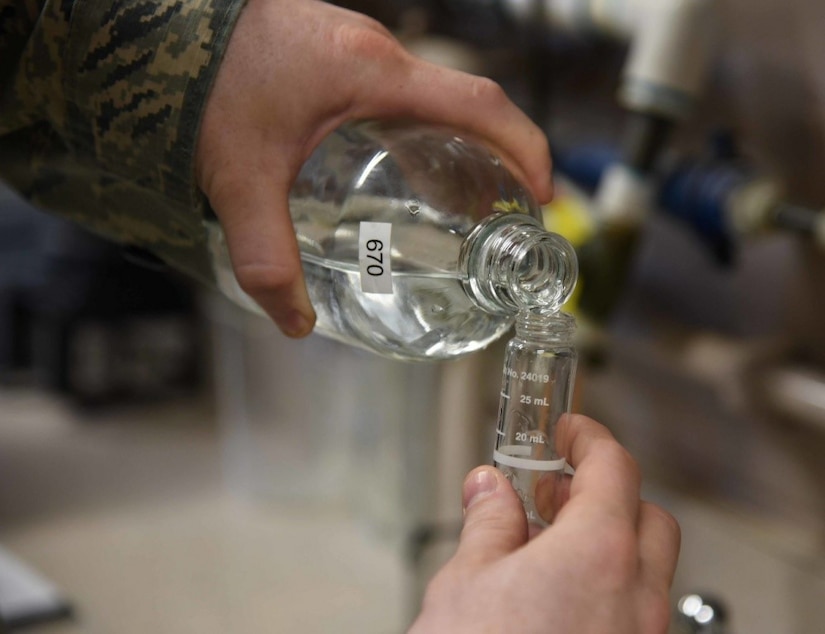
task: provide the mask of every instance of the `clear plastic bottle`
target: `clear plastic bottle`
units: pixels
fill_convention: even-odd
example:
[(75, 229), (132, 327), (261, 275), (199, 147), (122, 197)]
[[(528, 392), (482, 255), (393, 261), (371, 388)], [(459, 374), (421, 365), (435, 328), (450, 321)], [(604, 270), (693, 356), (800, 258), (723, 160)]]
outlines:
[(569, 469), (564, 458), (559, 455), (556, 446), (556, 428), (562, 416), (570, 412), (577, 358), (573, 343), (575, 320), (570, 314), (543, 308), (521, 311), (516, 320), (516, 336), (507, 344), (503, 374), (503, 382), (498, 419), (494, 463), (510, 481), (523, 502), (529, 523), (538, 527), (544, 527), (551, 523), (559, 505), (562, 481)]
[[(574, 250), (564, 238), (544, 230), (539, 209), (528, 193), (495, 156), (479, 144), (447, 129), (424, 125), (363, 122), (342, 127), (329, 136), (307, 161), (290, 193), (290, 210), (299, 245), (309, 294), (317, 315), (316, 332), (392, 357), (413, 360), (447, 359), (480, 349), (506, 332), (518, 310), (536, 303), (558, 307), (568, 298), (577, 278), (577, 262)], [(217, 223), (208, 223), (218, 285), (226, 295), (250, 309), (261, 310), (239, 287), (231, 269), (223, 235)]]

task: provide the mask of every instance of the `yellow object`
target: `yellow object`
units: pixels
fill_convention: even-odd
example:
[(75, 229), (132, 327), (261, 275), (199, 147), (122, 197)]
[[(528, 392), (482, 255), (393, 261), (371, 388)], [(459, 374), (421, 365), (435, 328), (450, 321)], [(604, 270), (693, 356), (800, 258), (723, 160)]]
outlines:
[[(596, 226), (589, 198), (577, 188), (565, 181), (560, 181), (557, 177), (556, 184), (556, 196), (552, 202), (542, 207), (544, 224), (546, 229), (559, 234), (566, 238), (576, 249), (589, 240), (596, 231)], [(581, 292), (582, 284), (580, 279), (573, 294), (564, 306), (564, 310), (576, 314), (578, 301)]]
[(567, 183), (557, 184), (556, 189), (557, 193), (553, 201), (542, 208), (544, 222), (546, 229), (562, 235), (576, 247), (580, 246), (588, 240), (595, 232), (596, 226), (590, 206), (590, 202), (586, 195)]
[(528, 211), (522, 204), (515, 200), (508, 201), (502, 200), (497, 200), (492, 205), (493, 212), (506, 213), (518, 212), (527, 214)]

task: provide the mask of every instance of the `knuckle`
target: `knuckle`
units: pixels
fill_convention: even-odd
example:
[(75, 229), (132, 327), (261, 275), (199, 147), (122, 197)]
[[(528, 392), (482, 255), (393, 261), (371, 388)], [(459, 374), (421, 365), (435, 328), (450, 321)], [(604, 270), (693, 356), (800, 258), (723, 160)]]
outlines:
[(465, 514), (462, 531), (462, 536), (480, 534), (500, 536), (508, 534), (513, 532), (509, 513), (504, 510), (511, 511), (505, 501), (499, 496), (488, 494), (473, 502), (467, 510)]
[(668, 533), (678, 542), (681, 538), (681, 528), (677, 519), (669, 512), (663, 508), (654, 504), (650, 504), (649, 510), (653, 515), (656, 521), (663, 526)]
[(505, 544), (512, 547), (516, 547), (519, 543), (519, 537), (506, 522), (502, 521), (498, 514), (492, 515), (486, 514), (482, 516), (468, 516), (465, 520), (464, 526), (462, 530), (462, 537), (469, 534), (478, 535), (484, 535), (486, 539), (499, 544)]
[(363, 13), (356, 13), (354, 16), (363, 27), (374, 31), (392, 39), (391, 31), (378, 20)]
[(470, 79), (470, 91), (473, 98), (489, 102), (495, 105), (501, 105), (508, 101), (506, 94), (502, 87), (495, 81), (486, 77), (472, 76)]
[(221, 161), (216, 165), (210, 165), (208, 169), (202, 170), (199, 186), (207, 197), (212, 208), (219, 214), (226, 207), (230, 207), (233, 200), (237, 200), (238, 196), (242, 194), (244, 186), (242, 181), (232, 176), (226, 162)]
[(399, 43), (388, 33), (381, 29), (362, 24), (344, 23), (334, 27), (333, 40), (338, 51), (346, 56), (364, 60), (382, 60), (391, 59), (399, 55), (402, 49)]
[(239, 203), (249, 199), (257, 175), (243, 169), (235, 148), (224, 148), (215, 152), (208, 170), (204, 170), (199, 184), (209, 203), (222, 222), (233, 216), (233, 210), (238, 207)]
[(235, 272), (238, 283), (243, 291), (253, 297), (286, 288), (298, 281), (300, 274), (299, 265), (286, 262), (279, 264), (248, 264), (237, 266)]

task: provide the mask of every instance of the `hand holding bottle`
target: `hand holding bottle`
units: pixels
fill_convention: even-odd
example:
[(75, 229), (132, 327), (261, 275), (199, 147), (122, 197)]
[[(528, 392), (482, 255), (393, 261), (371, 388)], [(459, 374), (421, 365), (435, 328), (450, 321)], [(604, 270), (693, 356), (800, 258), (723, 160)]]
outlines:
[(411, 56), (380, 24), (362, 15), (315, 0), (250, 0), (238, 21), (208, 101), (199, 136), (196, 164), (198, 182), (221, 221), (238, 281), (289, 336), (308, 335), (315, 317), (305, 289), (302, 270), (287, 204), (289, 189), (305, 159), (326, 135), (348, 120), (375, 118), (410, 118), (452, 126), (482, 139), (543, 202), (551, 195), (549, 152), (544, 134), (489, 80), (441, 68)]
[(528, 542), (528, 528), (522, 504), (502, 474), (489, 466), (471, 472), (464, 484), (465, 523), (457, 553), (429, 584), (421, 614), (409, 634), (448, 633), (512, 633), (574, 632), (578, 634), (665, 634), (670, 618), (669, 591), (678, 558), (680, 534), (676, 521), (661, 507), (639, 500), (640, 476), (635, 462), (604, 427), (584, 416), (565, 416), (556, 433), (559, 450), (576, 468), (567, 500), (555, 517), (554, 523)]

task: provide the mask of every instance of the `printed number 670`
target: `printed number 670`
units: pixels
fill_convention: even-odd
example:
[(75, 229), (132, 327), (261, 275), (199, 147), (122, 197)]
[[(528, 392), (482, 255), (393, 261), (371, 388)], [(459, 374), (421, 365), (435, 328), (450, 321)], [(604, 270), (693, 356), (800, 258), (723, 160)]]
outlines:
[(380, 276), (384, 274), (383, 261), (383, 241), (375, 239), (371, 239), (366, 242), (366, 248), (370, 253), (365, 254), (367, 258), (374, 261), (375, 263), (369, 264), (366, 268), (366, 272), (372, 276)]

